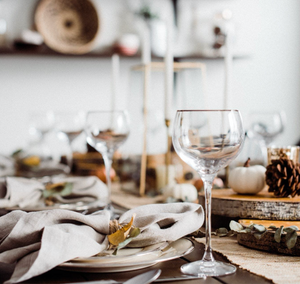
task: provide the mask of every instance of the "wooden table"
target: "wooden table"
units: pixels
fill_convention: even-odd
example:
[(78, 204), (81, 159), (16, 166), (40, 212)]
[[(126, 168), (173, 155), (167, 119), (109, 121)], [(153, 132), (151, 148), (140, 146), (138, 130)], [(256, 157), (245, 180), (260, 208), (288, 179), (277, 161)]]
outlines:
[[(110, 273), (88, 273), (70, 272), (57, 269), (54, 269), (44, 274), (21, 283), (49, 284), (60, 283), (73, 283), (86, 281), (87, 284), (91, 281), (99, 280), (112, 279), (122, 282), (134, 276), (151, 269), (158, 268), (162, 270), (161, 276), (159, 277), (160, 283), (197, 284), (195, 283), (208, 284), (219, 284), (217, 283), (230, 284), (263, 284), (272, 283), (272, 282), (243, 270), (238, 268), (236, 273), (234, 274), (222, 277), (209, 277), (206, 279), (201, 279), (174, 281), (162, 281), (165, 277), (180, 276), (180, 267), (187, 262), (189, 262), (201, 259), (204, 250), (204, 246), (194, 241), (195, 247), (192, 253), (181, 258), (157, 264), (151, 267), (128, 272)], [(0, 283), (2, 283), (10, 277), (15, 266), (0, 263)], [(223, 257), (215, 253), (214, 255), (217, 260), (227, 261)]]

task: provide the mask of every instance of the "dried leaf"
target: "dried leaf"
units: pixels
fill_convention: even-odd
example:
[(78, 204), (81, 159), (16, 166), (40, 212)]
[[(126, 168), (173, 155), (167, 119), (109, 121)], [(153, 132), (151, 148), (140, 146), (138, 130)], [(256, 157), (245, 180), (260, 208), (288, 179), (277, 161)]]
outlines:
[(233, 220), (231, 221), (230, 222), (229, 226), (231, 230), (238, 232), (244, 229), (244, 227), (239, 223)]
[(299, 230), (297, 226), (293, 225), (291, 226), (287, 227), (286, 226), (283, 230), (288, 233), (295, 231), (298, 231)]
[(228, 232), (229, 231), (225, 228), (220, 228), (216, 230), (216, 235), (220, 237), (224, 237), (227, 236)]
[(266, 231), (266, 228), (262, 225), (254, 224), (253, 228), (255, 228), (253, 229), (259, 232), (262, 233)]
[(250, 229), (250, 232), (248, 228), (245, 229), (241, 229), (243, 230), (238, 231), (238, 233), (250, 233), (251, 231)]
[(272, 225), (268, 227), (268, 229), (275, 230), (279, 229), (275, 226), (273, 225)]
[(129, 233), (129, 238), (133, 238), (137, 237), (140, 233), (140, 228), (134, 227), (132, 227)]
[(117, 252), (121, 249), (123, 248), (131, 242), (133, 238), (127, 238), (126, 240), (121, 243), (119, 243), (119, 244), (116, 248), (112, 254), (115, 255), (117, 255)]
[(227, 236), (230, 237), (234, 236), (236, 233), (235, 231), (231, 230), (229, 231)]
[(259, 233), (255, 233), (253, 234), (256, 239), (262, 239), (260, 238), (264, 235)]
[(294, 231), (287, 233), (287, 234), (285, 238), (286, 240), (286, 244), (288, 248), (289, 249), (290, 249), (294, 247), (297, 241), (297, 232), (295, 231)]
[(246, 233), (251, 233), (252, 232), (251, 228), (245, 228)]
[(40, 162), (40, 158), (37, 156), (27, 156), (29, 157), (24, 157), (26, 158), (22, 159), (21, 163), (24, 165), (31, 167), (35, 167), (39, 166)]
[(60, 183), (50, 184), (46, 186), (46, 190), (43, 191), (43, 196), (44, 198), (48, 198), (52, 196), (57, 195), (66, 196), (71, 194), (73, 188), (73, 184), (68, 182), (62, 182)]
[(115, 246), (117, 246), (126, 240), (127, 237), (133, 224), (134, 219), (136, 215), (137, 214), (134, 214), (131, 219), (129, 223), (125, 225), (114, 233), (108, 236), (109, 243)]
[(280, 243), (282, 234), (283, 232), (283, 226), (282, 226), (276, 230), (274, 236), (275, 241), (278, 243)]

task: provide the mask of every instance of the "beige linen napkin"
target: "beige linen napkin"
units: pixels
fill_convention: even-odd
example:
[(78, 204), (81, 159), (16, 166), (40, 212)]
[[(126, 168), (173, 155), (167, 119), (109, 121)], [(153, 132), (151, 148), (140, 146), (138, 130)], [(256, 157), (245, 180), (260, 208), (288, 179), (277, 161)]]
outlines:
[[(43, 205), (43, 195), (42, 193), (46, 185), (38, 180), (19, 177), (5, 177), (5, 187), (0, 190), (0, 208), (6, 208), (19, 206), (20, 208), (33, 207), (39, 205)], [(70, 182), (72, 185), (72, 191), (70, 195), (62, 197), (58, 193), (55, 197), (56, 202), (64, 203), (87, 202), (85, 203), (107, 198), (108, 194), (107, 186), (97, 177), (93, 176), (87, 177), (52, 177), (52, 183), (61, 182)]]
[(15, 171), (14, 164), (14, 160), (11, 158), (0, 154), (0, 177), (14, 175)]
[[(47, 271), (66, 261), (70, 260), (77, 257), (88, 257), (96, 254), (106, 249), (108, 244), (106, 236), (109, 234), (109, 227), (110, 217), (109, 212), (105, 210), (89, 215), (85, 215), (72, 211), (59, 209), (27, 213), (19, 210), (10, 213), (0, 218), (0, 262), (9, 263), (17, 263), (12, 278), (5, 283), (15, 283), (24, 281)], [(175, 203), (171, 204), (157, 204), (142, 206), (131, 210), (127, 212), (120, 218), (119, 222), (127, 222), (131, 218), (133, 213), (137, 213), (134, 224), (141, 229), (141, 233), (133, 243), (134, 246), (140, 247), (164, 241), (173, 241), (195, 231), (201, 227), (203, 223), (203, 210), (200, 205), (191, 203)]]

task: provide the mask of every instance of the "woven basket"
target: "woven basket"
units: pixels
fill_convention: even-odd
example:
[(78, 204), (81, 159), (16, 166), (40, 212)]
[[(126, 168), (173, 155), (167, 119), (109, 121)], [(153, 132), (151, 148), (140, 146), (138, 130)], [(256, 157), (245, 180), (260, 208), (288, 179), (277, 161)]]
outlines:
[(99, 30), (99, 20), (97, 11), (92, 3), (88, 0), (41, 0), (37, 7), (35, 15), (35, 22), (37, 30), (43, 37), (46, 45), (57, 52), (69, 54), (82, 54), (87, 53), (93, 49), (96, 37)]

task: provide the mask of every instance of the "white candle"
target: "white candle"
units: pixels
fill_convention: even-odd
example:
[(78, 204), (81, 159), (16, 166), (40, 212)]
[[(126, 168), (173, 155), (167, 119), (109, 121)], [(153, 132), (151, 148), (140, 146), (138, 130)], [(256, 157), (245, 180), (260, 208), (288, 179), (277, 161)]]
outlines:
[(151, 61), (151, 54), (150, 37), (150, 31), (148, 26), (146, 22), (144, 22), (143, 36), (142, 51), (142, 63), (145, 64), (145, 65), (150, 63)]
[(112, 87), (111, 106), (111, 110), (114, 110), (116, 106), (116, 101), (118, 97), (119, 93), (119, 87), (120, 69), (120, 59), (118, 54), (113, 54), (112, 59)]
[(173, 65), (173, 24), (171, 20), (169, 20), (166, 24), (167, 29), (167, 33), (166, 42), (167, 40), (166, 48), (165, 61), (164, 59), (165, 65), (165, 118), (166, 120), (170, 120), (172, 115), (172, 107), (173, 85), (173, 72), (174, 74)]
[(225, 73), (224, 92), (224, 103), (223, 108), (226, 109), (228, 108), (228, 104), (229, 98), (231, 94), (232, 82), (232, 65), (233, 61), (232, 48), (232, 44), (233, 28), (229, 23), (227, 27), (225, 46), (225, 54), (224, 58), (225, 64)]

